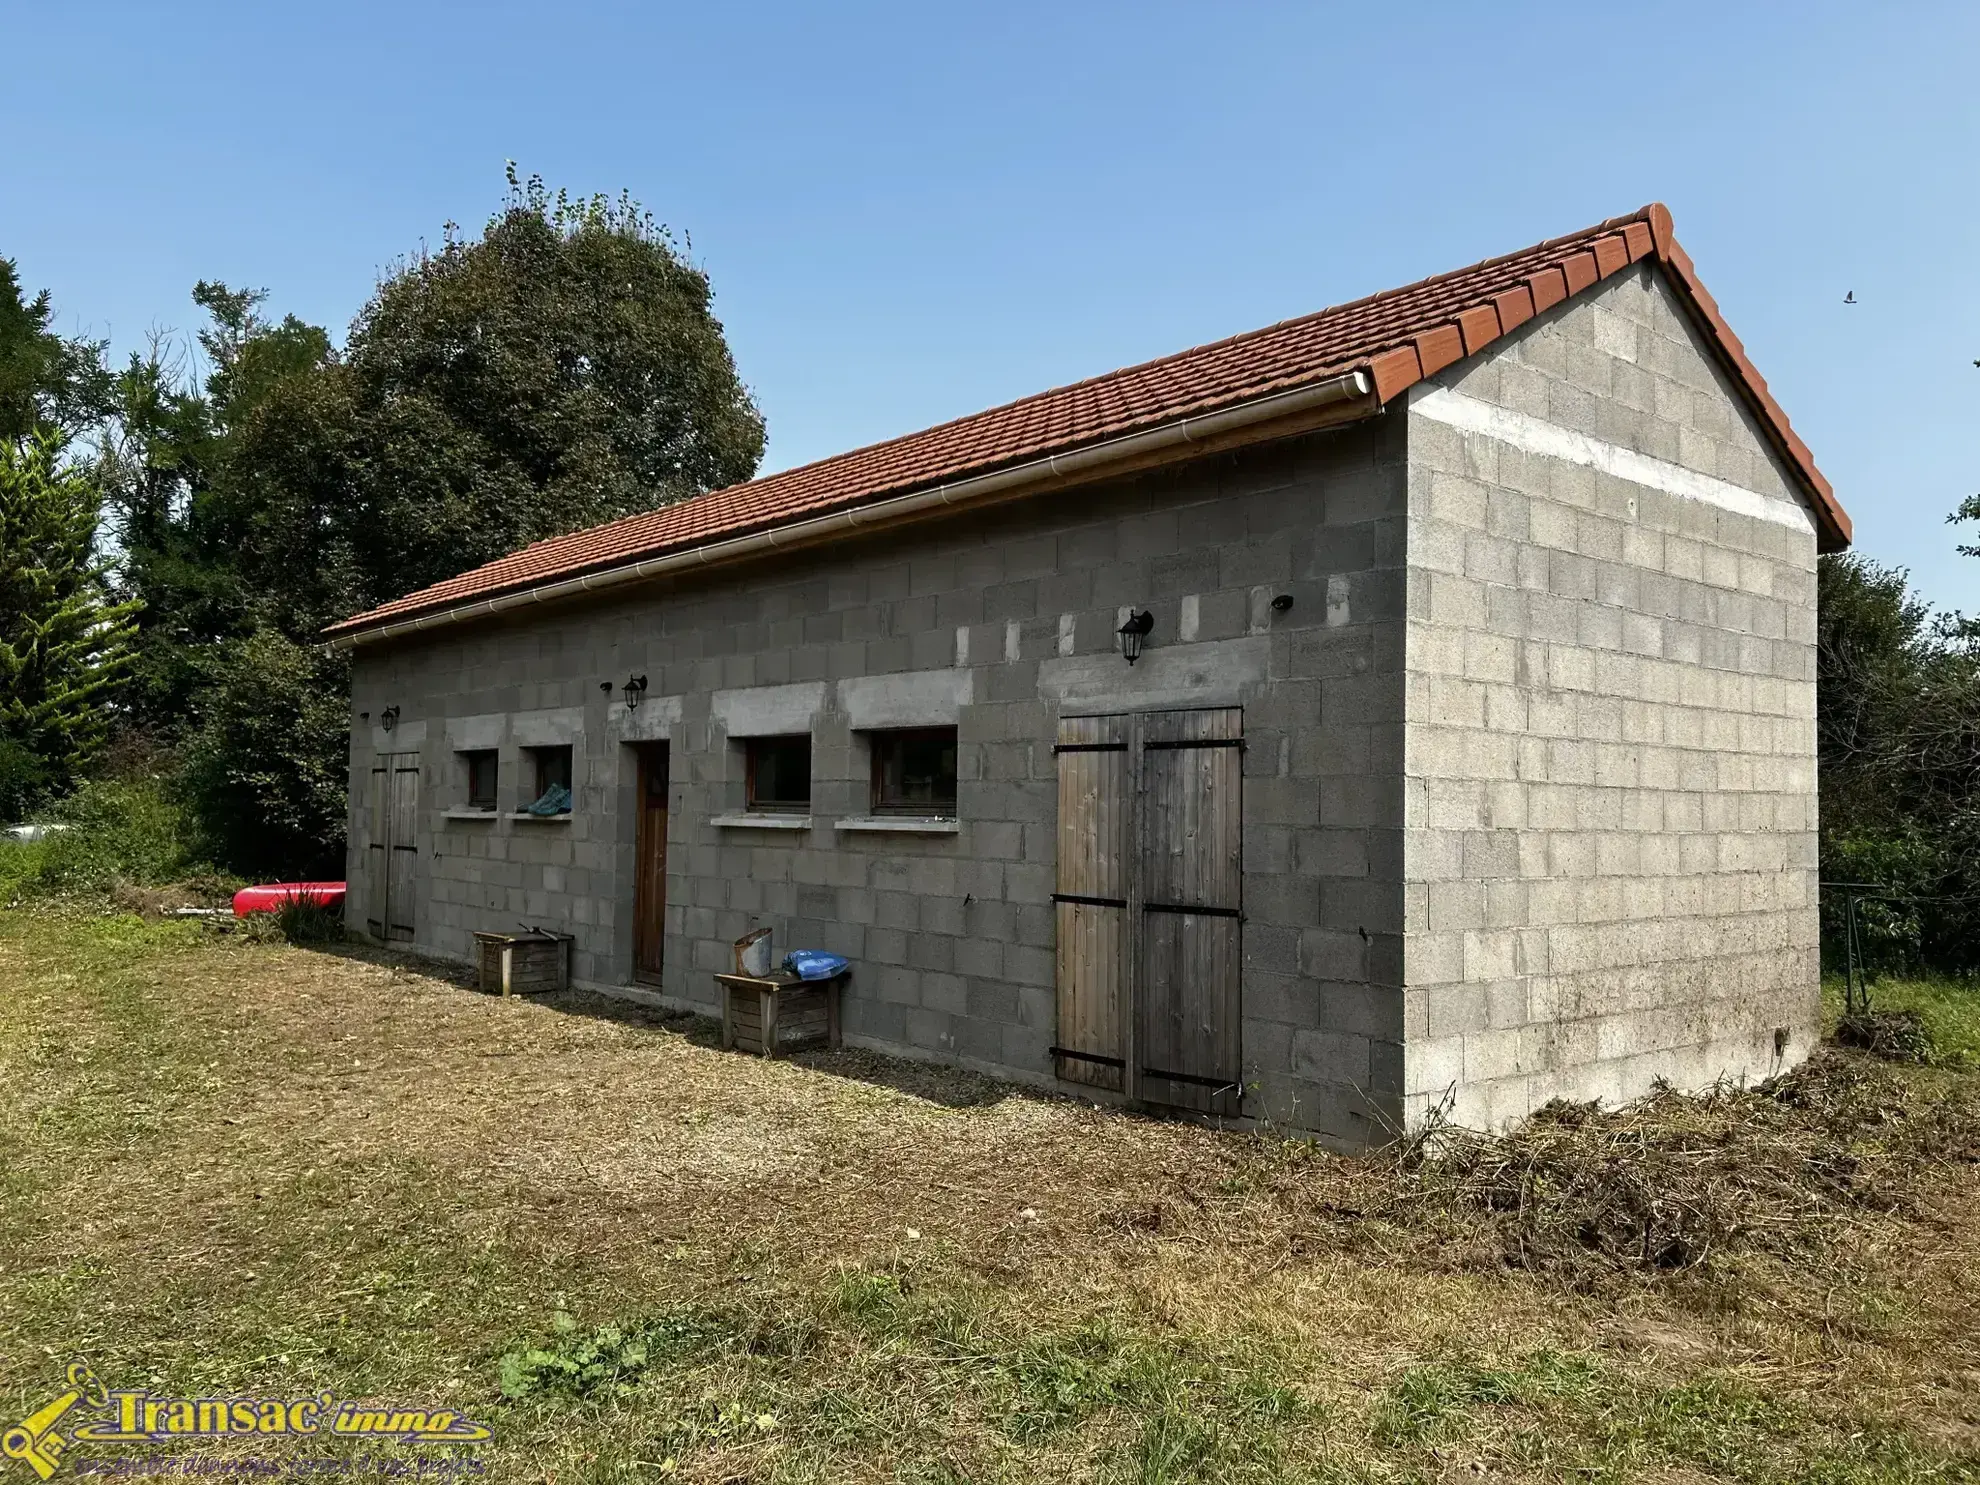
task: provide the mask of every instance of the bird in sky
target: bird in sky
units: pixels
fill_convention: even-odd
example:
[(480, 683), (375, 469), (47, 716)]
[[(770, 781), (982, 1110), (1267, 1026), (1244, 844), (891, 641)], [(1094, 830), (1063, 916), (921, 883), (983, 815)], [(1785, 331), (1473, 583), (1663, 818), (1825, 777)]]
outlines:
[(1843, 302), (1846, 304), (1855, 304), (1858, 302), (1855, 298), (1853, 290), (1847, 292)]

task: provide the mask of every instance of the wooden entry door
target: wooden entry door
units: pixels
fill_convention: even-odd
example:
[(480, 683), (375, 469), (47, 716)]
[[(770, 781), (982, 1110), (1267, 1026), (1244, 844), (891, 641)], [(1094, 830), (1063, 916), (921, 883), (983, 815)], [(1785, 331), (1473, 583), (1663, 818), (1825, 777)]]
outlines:
[(669, 762), (668, 746), (663, 743), (642, 746), (638, 751), (638, 808), (635, 847), (637, 860), (634, 929), (634, 978), (658, 983), (662, 977), (665, 927)]
[(419, 757), (417, 753), (379, 754), (370, 773), (371, 826), (366, 855), (366, 925), (372, 936), (384, 940), (413, 940), (415, 924), (415, 876), (417, 861), (417, 821), (419, 786)]
[(1148, 1103), (1234, 1115), (1241, 1101), (1242, 709), (1220, 709), (1063, 719), (1057, 749), (1060, 795), (1057, 911), (1059, 1039), (1053, 1051), (1061, 1079), (1118, 1090)]

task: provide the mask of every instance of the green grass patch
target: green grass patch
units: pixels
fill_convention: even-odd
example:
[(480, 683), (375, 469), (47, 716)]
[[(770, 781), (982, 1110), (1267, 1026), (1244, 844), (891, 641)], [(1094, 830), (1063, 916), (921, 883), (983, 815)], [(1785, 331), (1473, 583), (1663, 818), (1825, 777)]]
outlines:
[(1589, 1357), (1542, 1350), (1507, 1365), (1455, 1358), (1412, 1368), (1392, 1388), (1375, 1411), (1372, 1440), (1385, 1448), (1433, 1453), (1438, 1458), (1470, 1458), (1485, 1473), (1509, 1471), (1601, 1482), (1626, 1482), (1675, 1474), (1767, 1485), (1819, 1481), (1837, 1485), (1895, 1485), (1900, 1481), (1974, 1480), (1980, 1459), (1969, 1453), (1930, 1448), (1899, 1427), (1855, 1419), (1828, 1418), (1770, 1395), (1737, 1377), (1711, 1373), (1676, 1386), (1654, 1386)]
[[(1870, 986), (1870, 1000), (1874, 1012), (1915, 1015), (1929, 1045), (1929, 1059), (1939, 1065), (1968, 1070), (1980, 1069), (1980, 981), (1932, 977), (1928, 978), (1878, 978)], [(1837, 977), (1823, 982), (1825, 1027), (1832, 1032), (1842, 1016), (1842, 981)]]

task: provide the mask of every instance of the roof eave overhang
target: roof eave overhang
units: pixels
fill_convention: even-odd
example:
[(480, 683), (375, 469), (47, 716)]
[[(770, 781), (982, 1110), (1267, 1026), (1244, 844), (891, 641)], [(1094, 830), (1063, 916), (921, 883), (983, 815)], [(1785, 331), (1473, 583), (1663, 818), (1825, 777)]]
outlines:
[(1653, 238), (1657, 259), (1681, 288), (1683, 301), (1758, 417), (1762, 429), (1800, 485), (1815, 518), (1819, 552), (1829, 553), (1847, 549), (1853, 541), (1853, 524), (1804, 441), (1798, 435), (1698, 275), (1692, 260), (1675, 238), (1671, 215), (1663, 203), (1654, 203), (1643, 212)]
[(1247, 444), (1356, 421), (1380, 411), (1385, 403), (1369, 370), (1358, 367), (1311, 384), (986, 473), (899, 494), (815, 516), (561, 578), (371, 624), (332, 627), (324, 636), (331, 649), (347, 649), (414, 635), (541, 604), (567, 601), (634, 583), (765, 556), (937, 515), (943, 512), (1062, 489)]
[(345, 622), (324, 632), (334, 649), (377, 643), (547, 602), (563, 601), (630, 583), (807, 546), (965, 506), (1064, 488), (1228, 448), (1365, 417), (1380, 411), (1412, 386), (1471, 356), (1629, 265), (1653, 258), (1665, 271), (1680, 299), (1807, 502), (1814, 520), (1818, 550), (1831, 553), (1850, 546), (1853, 527), (1844, 509), (1674, 237), (1668, 209), (1657, 203), (1560, 242), (1564, 255), (1511, 286), (1321, 381), (946, 483), (894, 493), (822, 514), (499, 591), (469, 602)]

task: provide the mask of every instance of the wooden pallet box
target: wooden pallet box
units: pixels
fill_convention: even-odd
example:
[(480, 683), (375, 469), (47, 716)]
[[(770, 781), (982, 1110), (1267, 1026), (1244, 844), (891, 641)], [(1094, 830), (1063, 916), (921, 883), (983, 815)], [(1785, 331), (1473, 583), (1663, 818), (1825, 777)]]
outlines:
[(723, 995), (723, 1047), (770, 1058), (817, 1047), (837, 1048), (840, 1044), (839, 997), (845, 974), (826, 980), (806, 981), (783, 973), (767, 976), (717, 974)]
[(476, 932), (480, 989), (486, 993), (508, 995), (543, 993), (568, 989), (571, 935)]

